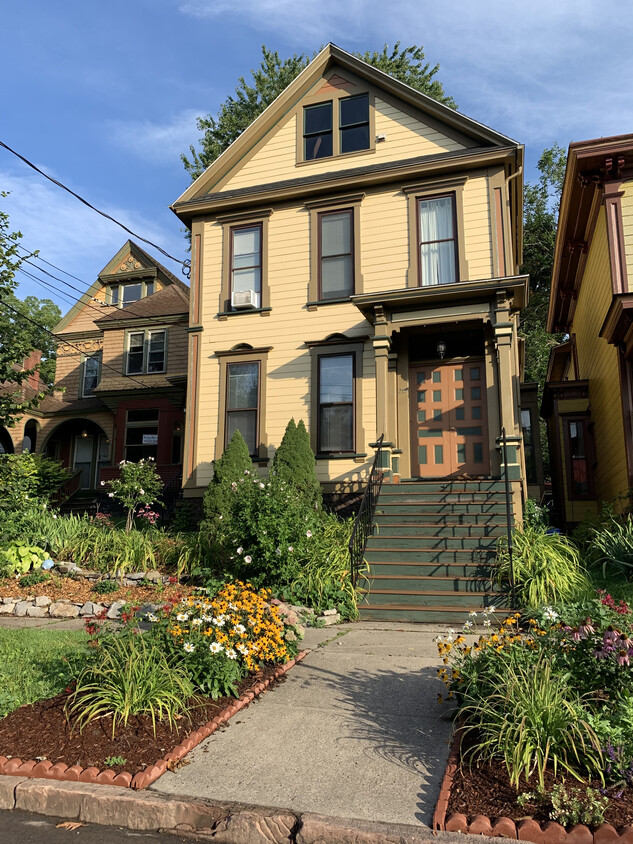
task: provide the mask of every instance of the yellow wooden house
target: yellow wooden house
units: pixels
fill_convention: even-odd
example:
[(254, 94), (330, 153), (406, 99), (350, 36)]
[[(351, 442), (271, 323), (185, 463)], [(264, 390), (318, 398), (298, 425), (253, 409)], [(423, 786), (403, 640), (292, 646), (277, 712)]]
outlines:
[(547, 330), (566, 332), (566, 341), (552, 350), (542, 411), (548, 423), (554, 499), (561, 525), (568, 527), (596, 514), (603, 502), (613, 503), (617, 511), (629, 503), (629, 492), (633, 484), (633, 293), (629, 292), (633, 279), (633, 134), (571, 143), (561, 200)]
[(380, 460), (386, 481), (400, 481), (401, 494), (417, 484), (412, 496), (439, 490), (447, 499), (440, 512), (468, 507), (463, 496), (484, 495), (481, 484), (500, 501), (504, 468), (500, 438), (505, 428), (508, 475), (515, 516), (520, 517), (526, 486), (520, 410), (520, 349), (517, 318), (528, 297), (528, 280), (521, 273), (523, 148), (519, 143), (441, 104), (330, 44), (171, 207), (192, 232), (192, 257), (188, 395), (184, 469), (185, 495), (201, 495), (212, 477), (213, 465), (236, 430), (240, 430), (262, 470), (269, 466), (290, 417), (305, 420), (317, 461), (317, 473), (326, 492), (359, 489), (367, 479), (377, 441), (383, 436)]

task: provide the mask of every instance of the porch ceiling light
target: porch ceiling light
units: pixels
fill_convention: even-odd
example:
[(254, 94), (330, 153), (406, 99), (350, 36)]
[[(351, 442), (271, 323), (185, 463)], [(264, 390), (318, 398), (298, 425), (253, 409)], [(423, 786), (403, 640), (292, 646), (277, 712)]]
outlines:
[(439, 358), (443, 360), (445, 358), (447, 347), (445, 341), (439, 340), (436, 347), (437, 353)]
[(87, 438), (88, 434), (86, 430), (87, 429), (83, 429), (80, 434), (81, 438)]

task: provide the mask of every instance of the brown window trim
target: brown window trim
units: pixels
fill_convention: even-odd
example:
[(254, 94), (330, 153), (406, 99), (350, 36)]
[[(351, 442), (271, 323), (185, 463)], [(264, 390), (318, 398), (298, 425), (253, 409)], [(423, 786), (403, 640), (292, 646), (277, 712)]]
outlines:
[[(223, 232), (223, 262), (222, 281), (218, 314), (219, 320), (224, 320), (232, 316), (250, 314), (258, 314), (262, 316), (270, 316), (270, 292), (268, 280), (268, 253), (269, 219), (274, 209), (261, 209), (251, 212), (224, 216), (216, 218), (216, 223), (222, 226)], [(260, 225), (260, 246), (261, 278), (260, 307), (255, 309), (234, 310), (231, 306), (232, 274), (233, 254), (232, 256), (233, 231), (237, 229), (249, 228)]]
[(409, 234), (409, 267), (407, 273), (407, 287), (421, 287), (421, 274), (419, 256), (419, 201), (439, 198), (450, 195), (453, 197), (454, 226), (454, 238), (456, 245), (456, 283), (469, 281), (468, 265), (465, 254), (465, 240), (463, 198), (464, 187), (468, 179), (467, 175), (433, 180), (426, 182), (403, 186), (402, 191), (407, 196), (408, 206)]
[[(241, 360), (227, 363), (226, 368), (225, 393), (227, 397), (224, 416), (224, 442), (228, 444), (228, 426), (230, 414), (237, 412), (242, 412), (255, 413), (255, 450), (249, 453), (252, 458), (256, 458), (260, 455), (258, 451), (259, 437), (260, 407), (261, 389), (261, 366), (259, 361)], [(253, 364), (257, 366), (257, 396), (256, 405), (252, 407), (230, 409), (228, 401), (231, 367), (249, 365)]]
[[(594, 479), (595, 454), (591, 426), (591, 419), (589, 413), (561, 413), (560, 416), (563, 426), (562, 432), (565, 458), (565, 472), (567, 499), (571, 501), (578, 501), (595, 500), (596, 497)], [(569, 438), (569, 426), (571, 422), (581, 423), (584, 429), (585, 449), (586, 453), (585, 457), (587, 469), (587, 494), (576, 494), (573, 490), (572, 463)]]
[[(317, 364), (317, 396), (318, 400), (317, 409), (317, 452), (318, 456), (325, 456), (356, 453), (355, 428), (356, 409), (355, 405), (356, 361), (356, 356), (353, 352), (347, 351), (342, 352), (319, 354)], [(351, 358), (352, 366), (352, 400), (343, 402), (327, 402), (321, 403), (320, 398), (321, 374), (321, 361), (327, 358), (336, 358), (347, 357)], [(321, 444), (321, 408), (326, 406), (329, 407), (349, 407), (351, 403), (352, 410), (352, 445), (350, 449), (326, 451), (320, 448)]]
[(361, 272), (360, 207), (366, 193), (360, 193), (306, 202), (305, 207), (310, 211), (310, 276), (308, 288), (308, 300), (307, 305), (309, 310), (316, 310), (318, 306), (322, 305), (346, 303), (350, 301), (348, 297), (323, 299), (321, 294), (320, 273), (320, 219), (324, 214), (348, 211), (352, 213), (352, 268), (353, 288), (352, 295), (357, 295), (363, 292), (363, 277)]
[[(303, 99), (296, 109), (297, 130), (296, 135), (296, 161), (298, 166), (308, 166), (317, 162), (321, 162), (361, 155), (374, 154), (376, 145), (375, 114), (375, 95), (373, 89), (367, 89), (366, 82), (346, 72), (350, 83), (358, 86), (360, 90), (350, 91), (343, 88), (337, 89), (332, 89), (326, 93), (317, 90), (314, 94)], [(340, 153), (340, 100), (354, 97), (368, 94), (369, 102), (369, 148), (344, 153)], [(332, 102), (333, 123), (332, 128), (332, 155), (313, 159), (305, 159), (304, 134), (304, 108), (327, 103)], [(323, 81), (329, 81), (330, 76), (335, 76), (339, 73), (335, 70), (325, 76)]]
[(354, 208), (343, 208), (332, 210), (317, 212), (317, 221), (318, 241), (317, 245), (318, 253), (318, 297), (319, 301), (326, 301), (334, 297), (324, 295), (322, 287), (322, 277), (323, 261), (324, 257), (322, 253), (322, 223), (324, 218), (329, 216), (346, 214), (349, 218), (350, 236), (350, 252), (339, 255), (325, 256), (329, 258), (336, 257), (346, 257), (348, 254), (351, 259), (351, 289), (349, 295), (354, 295), (355, 291), (354, 287), (355, 267), (356, 260), (354, 238), (355, 219)]
[[(363, 422), (362, 394), (364, 341), (359, 338), (350, 338), (350, 341), (337, 340), (333, 342), (320, 341), (309, 344), (311, 359), (311, 382), (310, 397), (311, 415), (310, 434), (311, 446), (318, 460), (341, 459), (364, 459), (367, 455), (361, 451), (365, 448), (366, 437)], [(352, 354), (354, 378), (353, 385), (353, 420), (354, 450), (349, 452), (339, 452), (323, 453), (318, 451), (319, 437), (319, 361), (320, 357), (347, 355)]]
[(227, 401), (228, 397), (228, 372), (230, 364), (249, 363), (259, 363), (257, 431), (257, 451), (252, 461), (265, 465), (268, 461), (268, 441), (266, 431), (266, 425), (267, 361), (268, 353), (272, 347), (261, 349), (238, 348), (232, 350), (215, 352), (219, 361), (220, 371), (220, 388), (218, 422), (218, 434), (215, 445), (215, 459), (219, 458), (227, 445), (226, 434)]

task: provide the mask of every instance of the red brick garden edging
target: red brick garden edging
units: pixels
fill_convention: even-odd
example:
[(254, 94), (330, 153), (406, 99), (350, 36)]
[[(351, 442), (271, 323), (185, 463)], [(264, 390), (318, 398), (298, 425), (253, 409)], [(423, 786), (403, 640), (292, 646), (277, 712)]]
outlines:
[(302, 651), (296, 658), (277, 668), (272, 677), (258, 682), (210, 721), (191, 733), (179, 744), (153, 765), (133, 775), (125, 771), (117, 774), (110, 769), (101, 770), (95, 767), (83, 768), (77, 765), (69, 766), (64, 763), (53, 764), (50, 760), (39, 761), (33, 760), (23, 761), (18, 758), (9, 758), (0, 755), (0, 775), (91, 783), (118, 786), (139, 790), (147, 787), (168, 770), (169, 765), (183, 758), (186, 754), (211, 735), (224, 723), (263, 692), (273, 680), (278, 679), (307, 655), (308, 651)]
[(616, 844), (633, 844), (633, 826), (625, 826), (618, 829), (608, 823), (604, 823), (593, 832), (586, 825), (578, 824), (567, 830), (556, 821), (547, 821), (543, 825), (532, 819), (524, 819), (516, 822), (507, 817), (500, 817), (493, 820), (485, 815), (474, 815), (470, 821), (463, 813), (452, 813), (447, 817), (448, 806), (453, 780), (460, 761), (460, 755), (463, 730), (458, 726), (452, 739), (446, 768), (432, 821), (432, 830), (466, 833), (534, 842), (534, 844)]

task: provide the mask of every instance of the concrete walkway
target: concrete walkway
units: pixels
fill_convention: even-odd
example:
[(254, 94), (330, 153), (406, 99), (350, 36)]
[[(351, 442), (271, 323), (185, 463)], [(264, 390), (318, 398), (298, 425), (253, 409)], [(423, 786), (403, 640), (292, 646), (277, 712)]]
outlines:
[(369, 622), (308, 631), (304, 645), (312, 650), (305, 660), (290, 671), (284, 683), (242, 712), (189, 755), (190, 764), (159, 779), (151, 788), (164, 794), (204, 798), (396, 824), (430, 824), (447, 757), (451, 727), (446, 708), (436, 702), (442, 686), (435, 673), (439, 663), (433, 637), (443, 629), (429, 626)]

